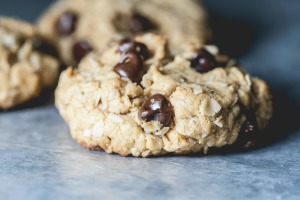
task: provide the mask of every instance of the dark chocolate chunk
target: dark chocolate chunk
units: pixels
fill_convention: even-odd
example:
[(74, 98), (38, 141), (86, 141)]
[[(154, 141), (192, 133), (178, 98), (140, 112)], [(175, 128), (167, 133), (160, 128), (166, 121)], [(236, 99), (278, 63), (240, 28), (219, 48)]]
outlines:
[(77, 16), (74, 12), (70, 11), (66, 11), (59, 17), (56, 23), (56, 29), (59, 35), (66, 36), (71, 34), (75, 31), (78, 17)]
[(147, 18), (141, 15), (136, 13), (131, 17), (130, 26), (130, 31), (134, 34), (142, 33), (145, 32), (153, 30), (157, 28), (157, 26), (151, 21)]
[(33, 38), (32, 42), (33, 48), (34, 50), (40, 52), (40, 53), (52, 56), (58, 58), (59, 55), (57, 49), (48, 42), (45, 40), (41, 38), (36, 37), (34, 38)]
[(166, 97), (160, 94), (155, 94), (150, 97), (140, 109), (139, 112), (139, 118), (146, 121), (147, 122), (155, 120), (155, 121), (159, 121), (165, 127), (169, 126), (172, 120), (173, 116), (172, 107), (170, 103)]
[(131, 80), (132, 82), (139, 83), (141, 82), (144, 72), (144, 64), (142, 59), (138, 54), (134, 53), (128, 53), (123, 60), (114, 67), (114, 71), (120, 75), (121, 77), (125, 77)]
[(145, 44), (138, 42), (134, 42), (134, 41), (132, 42), (126, 42), (122, 43), (120, 47), (119, 48), (119, 52), (125, 54), (130, 53), (134, 53), (138, 54), (144, 58), (142, 59), (148, 59), (149, 57), (149, 52), (147, 46)]
[(80, 62), (81, 59), (88, 53), (93, 50), (92, 46), (90, 44), (87, 40), (81, 40), (79, 41), (73, 45), (73, 55), (74, 59), (78, 62)]
[(202, 48), (195, 52), (195, 57), (191, 59), (191, 66), (196, 69), (197, 72), (204, 73), (209, 71), (212, 70), (217, 67), (217, 62), (212, 54), (207, 51), (206, 49)]
[(242, 126), (240, 130), (240, 132), (238, 138), (236, 142), (237, 147), (244, 149), (247, 149), (255, 147), (259, 136), (259, 133), (257, 121), (255, 111), (252, 109), (244, 109), (245, 111), (246, 116), (246, 120)]

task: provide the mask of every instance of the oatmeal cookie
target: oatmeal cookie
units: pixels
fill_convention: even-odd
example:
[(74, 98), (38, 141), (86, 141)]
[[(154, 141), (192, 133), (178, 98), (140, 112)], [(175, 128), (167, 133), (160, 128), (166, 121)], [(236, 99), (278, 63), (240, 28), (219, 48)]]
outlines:
[(43, 35), (52, 40), (57, 46), (63, 59), (66, 64), (77, 64), (85, 54), (94, 49), (99, 51), (111, 39), (123, 38), (150, 31), (160, 33), (167, 36), (172, 50), (176, 52), (183, 49), (192, 44), (198, 46), (203, 43), (209, 34), (209, 31), (206, 25), (205, 14), (204, 10), (194, 0), (103, 0), (99, 1), (93, 0), (59, 0), (52, 5), (43, 15), (38, 22), (38, 26)]
[(55, 85), (58, 78), (59, 62), (55, 57), (55, 50), (44, 40), (40, 37), (34, 27), (29, 23), (19, 20), (6, 17), (0, 17), (0, 109), (8, 109), (23, 103), (38, 96), (40, 94), (42, 87), (51, 87)]
[(78, 68), (69, 68), (62, 73), (56, 93), (56, 105), (60, 113), (68, 124), (73, 138), (86, 148), (97, 150), (102, 149), (109, 153), (117, 153), (124, 156), (132, 155), (145, 157), (170, 153), (181, 154), (200, 152), (206, 153), (210, 147), (220, 147), (234, 144), (238, 137), (247, 138), (243, 146), (247, 147), (251, 146), (257, 132), (266, 127), (272, 114), (272, 103), (269, 89), (265, 82), (257, 78), (252, 77), (227, 57), (219, 54), (216, 46), (203, 46), (196, 49), (192, 48), (184, 53), (171, 56), (166, 47), (167, 43), (166, 38), (150, 34), (137, 36), (134, 41), (128, 41), (111, 44), (109, 48), (102, 52), (92, 52), (80, 62)]

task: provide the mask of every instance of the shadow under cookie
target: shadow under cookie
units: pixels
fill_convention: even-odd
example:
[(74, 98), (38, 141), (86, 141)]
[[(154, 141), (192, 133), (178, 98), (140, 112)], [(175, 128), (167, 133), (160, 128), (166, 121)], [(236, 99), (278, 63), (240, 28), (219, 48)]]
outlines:
[(255, 145), (255, 147), (248, 149), (241, 148), (235, 145), (229, 146), (225, 146), (221, 148), (215, 148), (211, 149), (208, 153), (210, 155), (222, 155), (235, 153), (239, 153), (253, 151), (265, 148), (281, 142), (285, 140), (288, 136), (292, 134), (296, 131), (300, 130), (300, 125), (298, 122), (298, 117), (300, 114), (300, 109), (298, 105), (290, 99), (277, 91), (273, 91), (273, 101), (274, 113), (269, 125), (265, 130), (261, 131)]

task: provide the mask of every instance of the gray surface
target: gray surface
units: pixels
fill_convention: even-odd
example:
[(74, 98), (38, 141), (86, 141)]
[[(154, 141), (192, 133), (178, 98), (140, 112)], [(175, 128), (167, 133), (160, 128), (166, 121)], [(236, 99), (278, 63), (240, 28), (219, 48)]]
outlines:
[(143, 159), (130, 157), (124, 158), (117, 155), (108, 155), (102, 152), (91, 152), (83, 149), (71, 140), (66, 126), (52, 106), (47, 106), (21, 112), (13, 112), (0, 115), (1, 138), (0, 145), (0, 199), (75, 199), (79, 198), (90, 199), (102, 197), (98, 199), (159, 199), (198, 199), (202, 197), (206, 199), (299, 199), (300, 192), (299, 161), (300, 150), (299, 145), (300, 139), (299, 134), (294, 134), (280, 143), (256, 151), (241, 154), (219, 155), (204, 157), (199, 156), (191, 157), (170, 157)]
[[(244, 54), (237, 55), (248, 70), (268, 80), (276, 94), (275, 96), (277, 112), (272, 126), (268, 133), (267, 141), (274, 140), (264, 147), (251, 152), (204, 156), (177, 156), (143, 159), (129, 157), (125, 158), (115, 155), (108, 155), (102, 152), (92, 152), (83, 149), (70, 138), (67, 127), (51, 103), (30, 109), (23, 109), (0, 114), (0, 199), (129, 199), (268, 199), (272, 200), (289, 199), (300, 199), (300, 130), (299, 126), (300, 86), (300, 33), (299, 12), (300, 2), (295, 0), (285, 1), (275, 0), (270, 8), (267, 0), (257, 1), (251, 1), (227, 0), (206, 0), (206, 4), (212, 13), (230, 21), (241, 20), (246, 24), (250, 23), (254, 26), (256, 33), (253, 44), (245, 49)], [(45, 6), (47, 1), (22, 0), (16, 1), (0, 0), (0, 14), (17, 15), (32, 21)], [(228, 35), (223, 37), (231, 39), (233, 43), (236, 38), (232, 38)], [(33, 1), (37, 7), (33, 10)]]

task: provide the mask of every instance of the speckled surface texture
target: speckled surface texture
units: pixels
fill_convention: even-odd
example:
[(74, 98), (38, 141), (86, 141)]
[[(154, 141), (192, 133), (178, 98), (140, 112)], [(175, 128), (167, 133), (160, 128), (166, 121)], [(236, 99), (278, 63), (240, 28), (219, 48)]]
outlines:
[[(295, 0), (286, 1), (274, 0), (271, 5), (269, 0), (242, 1), (236, 0), (204, 0), (205, 4), (209, 9), (212, 15), (211, 21), (214, 29), (218, 31), (215, 35), (215, 42), (223, 47), (223, 51), (239, 58), (239, 60), (251, 73), (267, 80), (270, 84), (275, 96), (275, 116), (272, 125), (266, 134), (265, 146), (255, 151), (240, 153), (217, 154), (206, 156), (173, 156), (143, 159), (129, 157), (125, 158), (117, 155), (109, 155), (103, 152), (95, 152), (84, 150), (70, 138), (67, 127), (51, 102), (42, 104), (32, 108), (24, 108), (7, 112), (0, 112), (0, 199), (31, 199), (35, 200), (44, 199), (174, 199), (265, 199), (275, 200), (300, 198), (300, 126), (299, 120), (300, 94), (300, 12), (300, 2)], [(6, 14), (19, 16), (26, 19), (33, 20), (50, 1), (46, 0), (9, 0), (0, 0), (0, 15)]]

